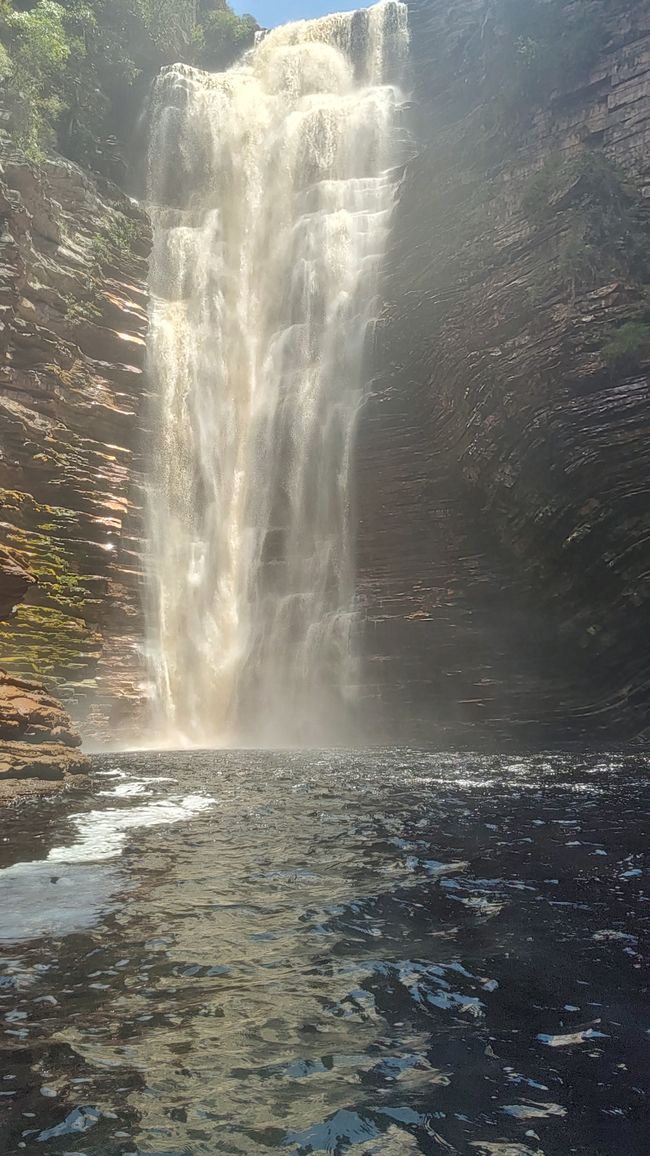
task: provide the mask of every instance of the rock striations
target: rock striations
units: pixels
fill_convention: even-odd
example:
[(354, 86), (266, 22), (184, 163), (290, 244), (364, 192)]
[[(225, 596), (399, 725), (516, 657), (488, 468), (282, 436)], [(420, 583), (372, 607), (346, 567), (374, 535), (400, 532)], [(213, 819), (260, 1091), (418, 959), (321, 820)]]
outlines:
[[(40, 683), (20, 678), (0, 669), (0, 799), (33, 789), (50, 788), (54, 783), (63, 784), (70, 776), (82, 773), (88, 769), (87, 761), (78, 748), (81, 740), (72, 725), (71, 720), (58, 701), (51, 696)], [(34, 583), (34, 578), (5, 551), (0, 551), (0, 618), (6, 618), (15, 612), (15, 604)]]
[(650, 20), (646, 3), (612, 4), (597, 61), (564, 77), (545, 98), (514, 99), (499, 122), (513, 77), (503, 73), (489, 101), (485, 97), (486, 55), (503, 34), (493, 21), (498, 6), (477, 0), (411, 0), (415, 152), (404, 173), (384, 282), (384, 305), (373, 356), (373, 386), (360, 422), (357, 462), (358, 545), (366, 675), (363, 692), (371, 717), (384, 718), (388, 735), (465, 744), (624, 740), (640, 734), (650, 723), (650, 515), (647, 481), (650, 464), (650, 212)]
[(0, 662), (11, 674), (45, 679), (89, 737), (118, 739), (129, 731), (142, 702), (140, 581), (142, 481), (140, 450), (143, 437), (144, 367), (147, 316), (146, 275), (150, 236), (148, 219), (135, 203), (111, 186), (98, 184), (74, 164), (51, 156), (34, 165), (4, 138), (0, 143), (0, 339), (3, 357), (0, 382), (0, 537), (14, 560), (13, 578), (5, 567), (3, 595), (11, 606), (36, 578), (26, 603), (0, 627)]

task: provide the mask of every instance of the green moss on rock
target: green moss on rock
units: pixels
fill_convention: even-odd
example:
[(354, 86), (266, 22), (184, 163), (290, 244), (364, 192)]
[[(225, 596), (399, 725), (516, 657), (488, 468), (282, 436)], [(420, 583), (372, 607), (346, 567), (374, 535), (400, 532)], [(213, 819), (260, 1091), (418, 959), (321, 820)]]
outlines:
[(13, 554), (36, 577), (38, 585), (32, 589), (28, 602), (19, 606), (13, 619), (0, 625), (0, 664), (11, 671), (45, 679), (69, 677), (70, 671), (76, 668), (84, 678), (91, 677), (101, 649), (101, 639), (87, 621), (96, 617), (97, 600), (92, 589), (92, 581), (79, 572), (79, 565), (75, 557), (75, 535), (77, 531), (77, 515), (64, 508), (40, 504), (31, 495), (10, 491), (0, 491), (0, 500), (5, 517), (12, 518), (2, 525), (3, 539)]
[(650, 359), (650, 324), (643, 321), (632, 321), (625, 324), (613, 332), (611, 338), (603, 348), (603, 359), (611, 370), (618, 372), (633, 372)]

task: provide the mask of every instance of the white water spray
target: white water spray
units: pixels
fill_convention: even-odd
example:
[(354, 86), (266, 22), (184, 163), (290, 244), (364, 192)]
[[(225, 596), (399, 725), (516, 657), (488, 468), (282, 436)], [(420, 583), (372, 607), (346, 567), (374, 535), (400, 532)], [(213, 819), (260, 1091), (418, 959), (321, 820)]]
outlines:
[(149, 365), (156, 396), (149, 493), (148, 617), (157, 740), (192, 745), (330, 743), (344, 737), (356, 676), (353, 654), (354, 588), (351, 541), (349, 479), (355, 420), (363, 394), (363, 350), (368, 328), (374, 318), (377, 273), (385, 248), (399, 153), (397, 113), (401, 99), (398, 83), (407, 48), (406, 6), (390, 0), (368, 10), (286, 25), (265, 35), (242, 63), (219, 75), (179, 65), (163, 70), (155, 94), (149, 168), (154, 235)]

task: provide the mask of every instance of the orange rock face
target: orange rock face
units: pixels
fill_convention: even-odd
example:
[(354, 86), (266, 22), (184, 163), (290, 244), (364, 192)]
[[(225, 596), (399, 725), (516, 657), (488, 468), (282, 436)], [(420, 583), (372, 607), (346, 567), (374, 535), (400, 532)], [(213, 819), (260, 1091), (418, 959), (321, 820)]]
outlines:
[(18, 678), (0, 670), (0, 799), (19, 793), (25, 793), (24, 789), (14, 789), (18, 784), (30, 779), (30, 790), (43, 788), (45, 784), (64, 786), (70, 776), (85, 773), (89, 768), (88, 760), (79, 749), (81, 741), (62, 705), (39, 683)]
[(54, 745), (50, 743), (37, 744), (12, 742), (8, 743), (0, 742), (0, 786), (5, 789), (1, 792), (6, 794), (13, 781), (33, 780), (64, 785), (69, 776), (84, 774), (90, 769), (88, 760), (81, 751)]
[(49, 694), (42, 684), (18, 678), (0, 670), (0, 740), (15, 740), (33, 743), (53, 742), (69, 747), (78, 747), (81, 740), (73, 728), (69, 717), (59, 702)]

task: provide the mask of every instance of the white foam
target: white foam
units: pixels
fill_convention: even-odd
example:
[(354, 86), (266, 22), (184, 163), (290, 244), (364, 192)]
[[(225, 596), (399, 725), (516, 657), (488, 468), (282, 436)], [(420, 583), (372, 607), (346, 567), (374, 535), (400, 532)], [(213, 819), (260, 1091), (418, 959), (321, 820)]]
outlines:
[(576, 1045), (595, 1040), (609, 1038), (606, 1033), (590, 1028), (584, 1030), (571, 1033), (561, 1034), (547, 1034), (539, 1033), (536, 1039), (550, 1047), (566, 1047)]
[(72, 816), (80, 838), (70, 846), (60, 846), (52, 848), (48, 856), (48, 863), (96, 862), (113, 858), (120, 854), (130, 832), (136, 829), (175, 823), (206, 811), (214, 805), (215, 799), (204, 795), (197, 794), (172, 797), (134, 808), (97, 810)]
[[(114, 905), (114, 895), (126, 882), (123, 874), (103, 866), (104, 862), (120, 856), (131, 831), (176, 823), (211, 809), (215, 802), (214, 798), (199, 794), (174, 796), (142, 805), (95, 810), (70, 816), (78, 835), (72, 845), (53, 847), (46, 859), (13, 864), (0, 872), (0, 942), (24, 942), (46, 935), (64, 935), (94, 923)], [(99, 793), (127, 799), (146, 793), (146, 782), (173, 781), (163, 779), (129, 780), (125, 776), (112, 791)], [(116, 777), (122, 773), (112, 772)]]
[(47, 860), (15, 864), (0, 872), (0, 943), (26, 942), (45, 936), (62, 936), (96, 922), (112, 905), (112, 897), (120, 885), (121, 879), (115, 871), (79, 865), (63, 866), (54, 870)]

